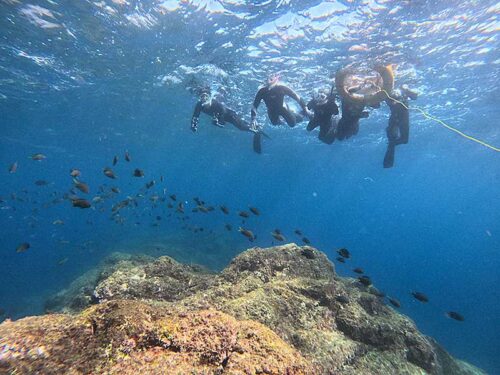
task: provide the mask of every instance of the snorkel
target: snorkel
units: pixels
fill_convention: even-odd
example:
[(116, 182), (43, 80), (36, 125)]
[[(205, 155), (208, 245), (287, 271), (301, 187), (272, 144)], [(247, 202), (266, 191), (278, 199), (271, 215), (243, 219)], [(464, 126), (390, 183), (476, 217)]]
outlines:
[(273, 74), (268, 77), (266, 81), (265, 86), (269, 89), (270, 89), (276, 86), (280, 80), (281, 77), (279, 73), (275, 74)]
[(202, 106), (205, 107), (210, 106), (212, 98), (211, 97), (210, 93), (206, 91), (205, 91), (201, 93), (199, 99), (200, 101)]

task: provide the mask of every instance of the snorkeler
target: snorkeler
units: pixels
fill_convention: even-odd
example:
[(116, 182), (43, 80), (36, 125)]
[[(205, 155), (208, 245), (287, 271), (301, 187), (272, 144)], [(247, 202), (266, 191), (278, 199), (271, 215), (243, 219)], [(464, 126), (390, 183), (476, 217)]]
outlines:
[(386, 66), (378, 66), (373, 69), (376, 74), (364, 78), (359, 76), (355, 71), (348, 69), (344, 69), (337, 72), (335, 79), (336, 88), (342, 98), (341, 103), (342, 115), (337, 127), (336, 134), (337, 139), (342, 140), (350, 137), (358, 133), (359, 129), (359, 119), (369, 117), (369, 112), (365, 111), (365, 107), (379, 108), (381, 102), (387, 98), (386, 92), (392, 92), (394, 81), (394, 77), (391, 64)]
[(369, 112), (364, 110), (366, 106), (362, 103), (352, 102), (345, 98), (341, 98), (341, 117), (338, 123), (335, 136), (339, 140), (343, 140), (357, 134), (359, 130), (359, 120), (362, 118), (368, 118)]
[(313, 97), (307, 105), (308, 109), (313, 111), (313, 116), (309, 122), (307, 127), (307, 131), (311, 131), (319, 126), (320, 130), (318, 138), (325, 143), (330, 144), (334, 142), (336, 134), (336, 121), (333, 116), (339, 114), (339, 109), (335, 101), (335, 96), (333, 87), (330, 91), (326, 90), (321, 90), (313, 95)]
[(309, 116), (309, 113), (305, 103), (293, 90), (286, 86), (279, 83), (280, 75), (272, 75), (267, 80), (265, 85), (259, 89), (255, 97), (252, 109), (251, 110), (251, 126), (253, 129), (257, 129), (256, 117), (257, 113), (257, 109), (262, 100), (265, 102), (267, 109), (269, 119), (273, 125), (279, 125), (282, 123), (280, 117), (283, 117), (288, 125), (292, 127), (303, 120), (302, 116), (291, 111), (284, 103), (284, 97), (288, 96), (296, 101), (302, 109), (303, 113)]
[(209, 89), (202, 89), (200, 93), (200, 97), (195, 107), (191, 122), (191, 130), (196, 133), (198, 126), (200, 113), (202, 112), (212, 117), (212, 125), (223, 128), (226, 122), (230, 123), (239, 129), (239, 130), (252, 132), (254, 133), (253, 142), (253, 149), (255, 152), (260, 154), (262, 150), (261, 147), (263, 133), (259, 131), (250, 128), (250, 126), (238, 116), (234, 110), (228, 108), (222, 103), (212, 98)]
[(402, 86), (400, 90), (394, 90), (386, 100), (391, 112), (389, 119), (388, 126), (386, 130), (388, 141), (388, 145), (383, 163), (384, 168), (390, 168), (394, 165), (395, 147), (400, 144), (407, 144), (409, 139), (409, 116), (408, 99), (416, 100), (418, 96), (417, 92), (412, 91), (405, 86)]

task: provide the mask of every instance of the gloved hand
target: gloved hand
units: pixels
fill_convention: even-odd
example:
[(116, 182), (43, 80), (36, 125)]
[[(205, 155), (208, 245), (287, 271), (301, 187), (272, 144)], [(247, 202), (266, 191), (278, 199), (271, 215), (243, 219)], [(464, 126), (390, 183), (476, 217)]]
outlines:
[(259, 127), (257, 123), (256, 119), (252, 119), (251, 123), (250, 124), (249, 130), (255, 133), (259, 132)]
[(193, 117), (191, 123), (191, 130), (194, 132), (198, 131), (197, 130), (198, 125), (198, 121), (199, 121), (197, 117)]
[(223, 125), (219, 122), (219, 119), (217, 115), (214, 115), (212, 119), (213, 126), (214, 124), (215, 126), (223, 128), (225, 126)]

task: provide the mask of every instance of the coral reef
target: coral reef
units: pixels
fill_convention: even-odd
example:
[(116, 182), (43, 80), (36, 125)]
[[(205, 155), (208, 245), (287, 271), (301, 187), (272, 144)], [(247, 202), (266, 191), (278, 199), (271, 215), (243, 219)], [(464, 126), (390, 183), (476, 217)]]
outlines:
[[(253, 248), (237, 256), (221, 273), (212, 274), (198, 267), (181, 264), (168, 257), (108, 261), (94, 276), (86, 278), (86, 285), (80, 280), (49, 303), (51, 307), (62, 307), (61, 300), (74, 311), (84, 307), (89, 308), (77, 315), (51, 315), (0, 324), (0, 366), (23, 373), (29, 373), (39, 367), (50, 370), (55, 365), (67, 366), (77, 373), (125, 371), (129, 369), (143, 373), (160, 373), (168, 368), (168, 373), (231, 374), (424, 374), (449, 375), (484, 374), (481, 370), (453, 358), (433, 340), (421, 334), (412, 321), (386, 305), (375, 288), (362, 285), (358, 280), (336, 276), (333, 266), (324, 254), (312, 247), (290, 244), (266, 249)], [(71, 344), (78, 337), (87, 344)], [(44, 355), (37, 354), (42, 346)]]

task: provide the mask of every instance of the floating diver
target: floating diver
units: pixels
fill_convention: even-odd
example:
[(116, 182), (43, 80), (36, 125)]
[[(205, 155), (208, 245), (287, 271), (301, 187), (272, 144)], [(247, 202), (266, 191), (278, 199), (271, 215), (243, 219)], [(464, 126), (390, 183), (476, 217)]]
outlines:
[(279, 83), (280, 77), (278, 74), (269, 76), (264, 86), (259, 89), (255, 97), (251, 112), (251, 126), (253, 129), (257, 129), (256, 117), (257, 115), (257, 110), (262, 100), (266, 104), (268, 116), (273, 125), (278, 125), (282, 124), (280, 117), (284, 118), (289, 127), (293, 127), (298, 123), (302, 121), (303, 117), (299, 114), (292, 112), (284, 102), (284, 97), (287, 96), (296, 101), (300, 106), (304, 115), (311, 116), (304, 101), (293, 90), (286, 86)]
[(383, 163), (384, 168), (390, 168), (394, 165), (395, 149), (396, 145), (407, 144), (409, 139), (409, 114), (408, 99), (416, 100), (418, 96), (415, 92), (410, 90), (406, 86), (402, 86), (400, 90), (396, 90), (392, 91), (386, 101), (391, 113), (389, 119), (388, 126), (386, 130), (388, 140), (388, 144)]
[(335, 82), (337, 91), (341, 97), (341, 106), (342, 114), (337, 127), (336, 134), (336, 138), (340, 140), (346, 139), (358, 133), (359, 129), (359, 119), (368, 117), (369, 112), (365, 110), (366, 105), (375, 108), (379, 108), (381, 102), (387, 98), (386, 92), (392, 92), (394, 81), (392, 68), (389, 64), (388, 66), (379, 66), (374, 69), (378, 75), (374, 77), (368, 77), (365, 79), (360, 79), (355, 72), (349, 69), (345, 69), (338, 71), (335, 78)]
[(196, 132), (198, 128), (199, 117), (201, 112), (212, 116), (212, 125), (223, 128), (226, 122), (230, 123), (240, 130), (252, 132), (254, 133), (253, 140), (253, 150), (257, 153), (261, 153), (262, 151), (261, 145), (263, 132), (253, 129), (251, 129), (249, 125), (238, 116), (234, 110), (228, 108), (222, 103), (211, 97), (211, 92), (207, 89), (202, 89), (200, 93), (200, 97), (195, 107), (191, 122), (191, 131)]
[(336, 130), (336, 121), (333, 116), (339, 114), (339, 109), (335, 101), (334, 87), (330, 91), (326, 90), (321, 90), (314, 94), (312, 98), (307, 105), (308, 109), (313, 111), (313, 116), (309, 122), (307, 127), (307, 131), (311, 131), (319, 126), (320, 130), (318, 138), (325, 143), (330, 144), (334, 142)]

